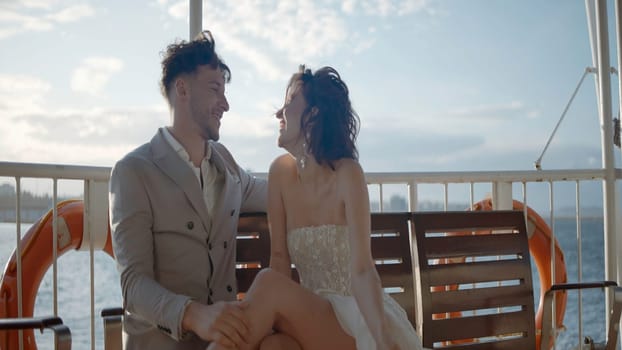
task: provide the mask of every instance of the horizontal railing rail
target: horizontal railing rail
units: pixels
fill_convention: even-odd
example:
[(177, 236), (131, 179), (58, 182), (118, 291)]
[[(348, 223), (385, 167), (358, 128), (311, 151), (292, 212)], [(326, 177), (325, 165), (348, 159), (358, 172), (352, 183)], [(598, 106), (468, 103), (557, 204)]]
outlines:
[[(605, 169), (556, 169), (555, 170), (485, 171), (431, 172), (366, 172), (366, 178), (369, 183), (377, 183), (392, 184), (413, 182), (418, 183), (459, 183), (499, 181), (504, 182), (536, 182), (585, 180), (604, 179)], [(73, 179), (77, 180), (90, 179), (101, 181), (109, 180), (111, 167), (66, 165), (39, 163), (0, 162), (0, 177), (56, 178), (61, 179)], [(616, 179), (622, 179), (622, 169), (615, 169)], [(263, 178), (267, 177), (266, 172), (256, 172), (257, 176)]]

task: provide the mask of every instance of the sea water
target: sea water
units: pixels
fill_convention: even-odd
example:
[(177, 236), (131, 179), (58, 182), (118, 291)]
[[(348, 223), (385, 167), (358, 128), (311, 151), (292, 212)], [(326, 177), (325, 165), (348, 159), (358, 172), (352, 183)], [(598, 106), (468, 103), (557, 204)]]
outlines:
[[(58, 314), (72, 331), (72, 349), (90, 349), (91, 338), (90, 271), (90, 255), (88, 251), (70, 251), (58, 259)], [(93, 257), (94, 261), (94, 323), (95, 349), (103, 349), (103, 323), (99, 316), (102, 309), (108, 307), (118, 307), (122, 305), (118, 272), (113, 260), (104, 252), (95, 252)], [(581, 225), (582, 261), (582, 281), (595, 281), (604, 279), (603, 239), (603, 222), (601, 217), (592, 219), (582, 219)], [(606, 337), (604, 295), (603, 290), (597, 289), (581, 292), (583, 316), (581, 322), (583, 326), (583, 335), (591, 336), (597, 341), (603, 341)], [(569, 282), (578, 282), (577, 233), (575, 218), (562, 218), (555, 221), (554, 230), (564, 254)], [(568, 298), (563, 325), (565, 329), (557, 339), (557, 349), (572, 349), (579, 343), (578, 324), (578, 291), (568, 292)], [(35, 305), (35, 316), (53, 315), (53, 293), (52, 270), (51, 266), (41, 283)], [(16, 228), (14, 223), (0, 223), (0, 262), (3, 268), (15, 248)], [(53, 339), (50, 330), (42, 333), (35, 331), (38, 348), (44, 350), (53, 349)], [(539, 283), (535, 266), (532, 261), (535, 304), (539, 303)], [(31, 224), (23, 224), (21, 228), (25, 234)]]
[[(72, 349), (90, 349), (91, 340), (90, 269), (90, 255), (88, 251), (78, 251), (72, 250), (59, 257), (57, 264), (58, 274), (58, 315), (71, 330), (72, 342)], [(103, 322), (100, 316), (101, 310), (108, 307), (118, 307), (122, 306), (119, 277), (114, 261), (106, 253), (99, 251), (93, 253), (94, 265), (94, 323), (95, 349), (103, 349)], [(41, 282), (35, 303), (34, 316), (49, 316), (54, 314), (53, 303), (53, 278), (52, 265)], [(0, 262), (3, 274), (6, 264), (15, 249), (16, 235), (16, 227), (14, 223), (0, 223)], [(35, 334), (38, 350), (53, 350), (53, 336), (51, 331), (47, 330), (42, 333), (36, 330)], [(21, 224), (22, 235), (29, 229), (32, 224)]]

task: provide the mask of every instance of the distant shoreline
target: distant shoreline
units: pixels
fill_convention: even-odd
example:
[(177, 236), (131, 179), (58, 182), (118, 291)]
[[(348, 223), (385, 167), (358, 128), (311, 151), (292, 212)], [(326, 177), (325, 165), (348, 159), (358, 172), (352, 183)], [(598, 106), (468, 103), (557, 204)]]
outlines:
[[(602, 221), (604, 216), (600, 215), (588, 215), (586, 216), (582, 216), (581, 219), (584, 220), (598, 220)], [(575, 216), (573, 216), (565, 214), (566, 215), (556, 216), (556, 219), (565, 220), (575, 219)], [(15, 220), (0, 219), (0, 223), (7, 224), (15, 224)], [(32, 224), (36, 223), (39, 219), (35, 220), (25, 220), (20, 223), (24, 224)], [(547, 217), (543, 217), (547, 222), (548, 220), (548, 215)]]
[[(0, 220), (0, 223), (6, 223), (13, 224), (17, 223), (15, 221), (7, 220)], [(32, 220), (34, 221), (23, 221), (20, 223), (25, 224), (33, 224), (37, 222), (37, 220)]]

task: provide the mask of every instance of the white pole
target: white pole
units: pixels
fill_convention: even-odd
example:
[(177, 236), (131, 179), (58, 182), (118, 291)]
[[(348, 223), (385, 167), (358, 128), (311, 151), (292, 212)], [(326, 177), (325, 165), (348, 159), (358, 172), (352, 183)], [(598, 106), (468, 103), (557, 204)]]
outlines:
[[(618, 111), (622, 110), (622, 79), (620, 79), (620, 67), (622, 67), (622, 5), (621, 0), (615, 0), (615, 13), (616, 31), (618, 74)], [(619, 285), (622, 280), (622, 270), (620, 267), (622, 264), (622, 257), (620, 256), (622, 253), (622, 238), (616, 242), (616, 256), (618, 260), (617, 263), (618, 270), (617, 271), (617, 281)], [(615, 209), (616, 217), (616, 234), (618, 229), (622, 224), (622, 219), (620, 216), (620, 203), (619, 198), (616, 194), (615, 200), (616, 210)]]
[[(595, 0), (585, 0), (587, 18), (588, 30), (588, 34), (589, 38), (592, 57), (592, 66), (597, 68), (598, 64), (598, 55), (596, 43), (596, 35), (595, 12)], [(595, 82), (595, 86), (597, 101), (598, 104), (600, 100), (597, 76)]]
[(202, 30), (202, 0), (189, 0), (189, 40), (194, 39)]
[[(599, 110), (601, 133), (602, 157), (604, 171), (603, 192), (605, 247), (605, 279), (610, 280), (617, 280), (615, 222), (616, 215), (615, 210), (615, 174), (613, 152), (613, 147), (611, 91), (610, 66), (608, 36), (607, 5), (606, 0), (597, 0), (596, 5), (596, 20), (597, 34), (598, 64), (597, 68), (598, 72)], [(611, 305), (611, 296), (609, 291), (606, 295), (607, 311)], [(607, 328), (610, 320), (609, 312), (606, 312)]]

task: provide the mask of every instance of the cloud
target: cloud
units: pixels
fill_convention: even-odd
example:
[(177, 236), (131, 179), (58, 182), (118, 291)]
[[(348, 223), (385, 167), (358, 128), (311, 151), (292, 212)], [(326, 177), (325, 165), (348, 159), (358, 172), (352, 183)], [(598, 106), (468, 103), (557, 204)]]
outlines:
[(4, 4), (1, 12), (0, 10), (0, 40), (11, 37), (20, 33), (32, 31), (49, 31), (55, 28), (57, 25), (72, 22), (76, 22), (95, 15), (95, 10), (91, 5), (87, 4), (68, 5), (68, 1), (21, 0)]
[(86, 4), (82, 4), (68, 7), (57, 12), (48, 14), (46, 17), (53, 21), (58, 23), (62, 23), (75, 22), (87, 17), (93, 16), (95, 13), (94, 9), (90, 6)]
[[(367, 15), (374, 15), (382, 17), (395, 16), (402, 16), (421, 11), (429, 9), (429, 1), (425, 0), (404, 0), (400, 1), (388, 0), (365, 0), (361, 2), (361, 6)], [(354, 8), (353, 1), (349, 1), (348, 7)]]
[[(363, 36), (356, 35), (354, 28), (359, 19), (370, 16), (387, 18), (404, 15), (426, 10), (430, 6), (426, 0), (404, 0), (400, 1), (382, 0), (366, 1), (348, 0), (344, 2), (301, 0), (286, 1), (222, 0), (205, 1), (203, 8), (203, 21), (214, 34), (219, 45), (252, 65), (261, 78), (273, 81), (280, 80), (286, 75), (281, 67), (290, 67), (304, 62), (312, 65), (340, 51), (347, 50), (356, 54), (371, 48), (375, 43), (375, 29)], [(188, 1), (167, 2), (160, 1), (167, 14), (177, 20), (188, 20)]]
[[(64, 106), (49, 108), (57, 104), (51, 102), (53, 90), (49, 82), (32, 76), (0, 74), (0, 129), (5, 131), (0, 138), (0, 159), (8, 161), (110, 166), (132, 149), (150, 140), (158, 127), (169, 124), (169, 108), (163, 100), (154, 105), (140, 106), (116, 106), (81, 108)], [(242, 166), (253, 167), (260, 171), (266, 171), (270, 160), (279, 152), (275, 145), (277, 127), (275, 118), (271, 116), (273, 109), (271, 103), (263, 101), (258, 107), (262, 115), (259, 117), (239, 114), (231, 112), (224, 115), (222, 130), (223, 138), (241, 147), (240, 156), (251, 159)], [(117, 67), (121, 65), (113, 59), (92, 58), (84, 62), (85, 67)], [(255, 166), (253, 162), (265, 157), (265, 167)], [(249, 143), (258, 147), (248, 147)], [(109, 60), (115, 64), (108, 64)]]
[(341, 7), (342, 11), (347, 14), (353, 14), (355, 10), (356, 4), (356, 0), (344, 0)]
[(72, 90), (88, 94), (93, 96), (97, 96), (101, 95), (102, 91), (109, 80), (112, 74), (119, 72), (123, 67), (123, 61), (114, 57), (91, 57), (84, 60), (79, 67), (75, 69), (72, 75), (71, 84)]
[(32, 76), (0, 74), (0, 130), (4, 131), (0, 137), (0, 159), (7, 161), (36, 162), (68, 164), (85, 164), (110, 166), (128, 151), (149, 140), (159, 126), (168, 124), (168, 108), (164, 102), (151, 106), (121, 107), (95, 107), (86, 109), (66, 108), (50, 108), (51, 86), (49, 82)]
[(227, 50), (231, 51), (248, 63), (254, 66), (258, 73), (263, 77), (269, 80), (274, 81), (284, 80), (288, 76), (288, 72), (274, 63), (269, 56), (256, 48), (248, 45), (237, 37), (228, 35), (226, 31), (222, 31), (219, 35), (218, 43)]
[(53, 27), (53, 23), (47, 20), (33, 16), (25, 15), (11, 10), (8, 10), (0, 12), (0, 39), (4, 39), (25, 31), (50, 31)]
[[(452, 170), (480, 170), (485, 168), (514, 169), (531, 169), (533, 163), (540, 153), (550, 130), (543, 128), (534, 128), (532, 118), (539, 113), (521, 101), (516, 100), (505, 103), (466, 105), (459, 107), (435, 109), (429, 112), (409, 110), (408, 116), (367, 115), (363, 121), (360, 139), (361, 149), (361, 157), (374, 166), (375, 171), (404, 171), (421, 169), (425, 171)], [(570, 145), (557, 143), (555, 149), (566, 149)]]
[[(476, 131), (463, 131), (459, 129), (439, 130), (424, 128), (408, 123), (397, 124), (390, 122), (383, 125), (369, 125), (364, 123), (358, 141), (361, 162), (365, 170), (371, 172), (388, 172), (405, 171), (428, 172), (433, 171), (534, 170), (534, 163), (541, 152), (544, 138), (531, 138), (512, 129), (498, 130), (486, 127)], [(560, 142), (551, 147), (542, 161), (543, 169), (593, 168), (600, 165), (599, 157), (600, 153), (598, 146), (588, 146)]]
[(31, 113), (39, 113), (45, 110), (42, 108), (44, 97), (51, 89), (50, 83), (41, 79), (35, 77), (23, 75), (0, 74), (0, 114), (7, 118), (12, 118)]
[(430, 6), (428, 6), (429, 1), (425, 0), (404, 0), (406, 1), (401, 1), (397, 7), (397, 15), (402, 16), (421, 11), (425, 10), (430, 13), (435, 13)]
[(463, 117), (476, 118), (479, 120), (492, 120), (500, 118), (500, 117), (505, 118), (515, 117), (515, 114), (525, 113), (526, 116), (532, 117), (536, 114), (527, 112), (524, 104), (520, 101), (510, 101), (509, 103), (501, 104), (494, 104), (478, 105), (461, 107), (448, 111), (448, 115), (458, 117)]
[(22, 6), (26, 8), (35, 9), (44, 9), (46, 10), (51, 8), (54, 6), (56, 6), (59, 1), (57, 0), (20, 0), (15, 2), (17, 6)]
[(230, 112), (228, 112), (223, 116), (221, 130), (221, 134), (226, 135), (226, 134), (239, 136), (240, 137), (271, 137), (275, 135), (278, 127), (277, 119), (268, 117), (269, 116), (256, 118), (245, 116)]
[(1, 124), (10, 125), (12, 131), (0, 138), (0, 159), (12, 161), (55, 163), (66, 164), (87, 164), (105, 166), (111, 166), (127, 152), (150, 139), (159, 126), (167, 124), (168, 118), (167, 107), (163, 104), (155, 106), (115, 108), (69, 109), (26, 114), (0, 121)]
[[(355, 40), (355, 44), (353, 48), (353, 52), (357, 54), (358, 54), (369, 49), (373, 47), (373, 46), (376, 42), (376, 40), (373, 36), (369, 35), (368, 35), (364, 38), (360, 38), (360, 36), (357, 32), (354, 36), (357, 40)], [(374, 32), (370, 29), (369, 34), (373, 33)]]
[(315, 5), (311, 0), (299, 0), (294, 2), (281, 2), (275, 5), (252, 1), (231, 2), (227, 1), (215, 1), (204, 8), (204, 22), (210, 23), (210, 27), (219, 28), (221, 32), (228, 32), (245, 45), (259, 50), (263, 47), (279, 53), (291, 62), (299, 63), (303, 58), (307, 60), (331, 54), (347, 39), (347, 35), (345, 19), (339, 16), (339, 12), (329, 8)]

